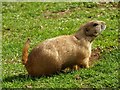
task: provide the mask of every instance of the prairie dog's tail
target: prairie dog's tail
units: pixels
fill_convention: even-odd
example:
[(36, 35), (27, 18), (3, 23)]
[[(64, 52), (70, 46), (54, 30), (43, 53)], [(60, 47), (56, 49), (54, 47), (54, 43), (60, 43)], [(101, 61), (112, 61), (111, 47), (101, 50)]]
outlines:
[(30, 39), (28, 37), (28, 39), (25, 43), (24, 48), (23, 46), (22, 57), (22, 63), (25, 65), (27, 63), (28, 57), (28, 51), (30, 44), (29, 46), (30, 42)]

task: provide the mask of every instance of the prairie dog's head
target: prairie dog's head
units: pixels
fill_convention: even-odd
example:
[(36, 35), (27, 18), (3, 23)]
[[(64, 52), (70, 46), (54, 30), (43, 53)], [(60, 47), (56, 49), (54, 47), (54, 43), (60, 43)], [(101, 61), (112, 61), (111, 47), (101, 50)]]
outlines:
[(101, 21), (89, 21), (89, 22), (83, 25), (82, 29), (85, 35), (89, 37), (97, 37), (101, 32), (101, 31), (105, 30), (106, 27), (105, 22)]

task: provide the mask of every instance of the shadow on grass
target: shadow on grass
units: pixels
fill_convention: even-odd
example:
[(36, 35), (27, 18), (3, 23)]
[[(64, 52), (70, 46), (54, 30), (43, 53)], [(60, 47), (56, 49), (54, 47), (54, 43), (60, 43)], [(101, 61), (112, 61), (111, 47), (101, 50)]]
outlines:
[(60, 75), (58, 74), (63, 73), (65, 75), (66, 74), (67, 76), (68, 73), (72, 73), (70, 71), (66, 72), (61, 71), (56, 73), (55, 73), (51, 75), (45, 76), (41, 76), (35, 77), (37, 76), (31, 76), (27, 74), (23, 74), (25, 75), (21, 74), (7, 77), (2, 80), (4, 82), (8, 82), (19, 81), (32, 80), (34, 81), (40, 78), (54, 77), (57, 75)]
[(19, 75), (10, 76), (3, 79), (3, 82), (12, 82), (16, 80), (18, 80), (29, 79), (30, 78), (29, 75), (26, 74), (26, 75), (19, 74)]

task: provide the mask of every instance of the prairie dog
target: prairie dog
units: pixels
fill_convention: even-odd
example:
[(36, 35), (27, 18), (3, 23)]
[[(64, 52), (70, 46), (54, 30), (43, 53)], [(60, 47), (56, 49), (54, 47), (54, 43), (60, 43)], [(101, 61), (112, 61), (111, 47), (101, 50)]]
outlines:
[(92, 42), (106, 27), (105, 22), (95, 20), (97, 21), (90, 21), (80, 27), (78, 31), (75, 34), (71, 35), (65, 35), (56, 37), (49, 39), (46, 40), (42, 42), (34, 48), (32, 50), (28, 56), (28, 51), (30, 40), (27, 40), (23, 48), (23, 50), (22, 61), (25, 66), (27, 70), (29, 75), (33, 76), (50, 75), (54, 73), (64, 69), (67, 67), (72, 67), (75, 65), (81, 66), (81, 65), (86, 68), (89, 68), (89, 58), (91, 55), (91, 50)]

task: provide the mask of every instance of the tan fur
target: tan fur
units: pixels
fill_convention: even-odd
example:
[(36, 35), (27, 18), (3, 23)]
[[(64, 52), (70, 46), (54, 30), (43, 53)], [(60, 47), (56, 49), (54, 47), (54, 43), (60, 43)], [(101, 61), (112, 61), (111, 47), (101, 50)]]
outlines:
[(23, 46), (22, 58), (22, 63), (25, 65), (28, 59), (28, 51), (30, 40), (29, 38), (25, 43), (24, 48)]
[[(99, 35), (101, 31), (105, 29), (106, 26), (104, 22), (100, 21), (91, 21), (81, 26), (79, 30), (73, 35), (65, 35), (56, 37), (51, 39), (45, 40), (45, 41), (41, 43), (32, 50), (28, 57), (28, 59), (26, 59), (27, 53), (26, 55), (26, 51), (28, 50), (24, 49), (23, 58), (25, 55), (25, 59), (23, 59), (25, 62), (25, 66), (29, 74), (29, 75), (34, 76), (49, 75), (64, 69), (67, 67), (73, 67), (74, 69), (74, 65), (82, 66), (86, 68), (89, 68), (89, 58), (91, 54), (91, 48), (92, 42), (95, 38), (95, 37)], [(25, 45), (26, 47), (28, 46), (26, 45)]]

